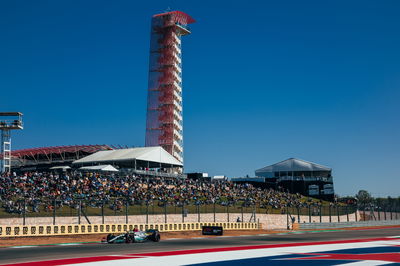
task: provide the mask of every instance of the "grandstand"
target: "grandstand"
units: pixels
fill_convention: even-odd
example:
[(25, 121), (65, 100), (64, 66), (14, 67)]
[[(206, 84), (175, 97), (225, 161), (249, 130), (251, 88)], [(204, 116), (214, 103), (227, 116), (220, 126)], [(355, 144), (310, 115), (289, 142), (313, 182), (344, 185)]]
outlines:
[(46, 171), (71, 170), (88, 170), (88, 166), (96, 166), (95, 168), (90, 167), (90, 170), (105, 171), (112, 166), (130, 173), (144, 176), (157, 177), (186, 178), (186, 175), (182, 174), (183, 164), (167, 152), (161, 147), (151, 147), (125, 148), (106, 145), (76, 145), (70, 146), (45, 147), (19, 150), (12, 151), (12, 172), (37, 171), (41, 172)]
[(250, 183), (260, 187), (278, 189), (283, 189), (292, 193), (299, 193), (303, 195), (328, 200), (333, 200), (334, 196), (332, 169), (322, 165), (294, 158), (289, 158), (289, 159), (264, 167), (255, 171), (256, 177), (240, 178), (235, 178), (231, 180), (238, 183)]
[(73, 167), (81, 167), (97, 165), (113, 165), (130, 173), (145, 176), (181, 178), (186, 178), (186, 175), (182, 174), (183, 164), (159, 145), (155, 147), (142, 147), (112, 150), (99, 151), (90, 155), (73, 162)]
[(70, 146), (65, 146), (45, 147), (25, 149), (12, 151), (11, 158), (12, 156), (12, 171), (37, 171), (47, 170), (53, 167), (62, 166), (71, 166), (73, 161), (77, 160), (99, 151), (112, 150), (116, 148), (108, 145), (72, 145)]

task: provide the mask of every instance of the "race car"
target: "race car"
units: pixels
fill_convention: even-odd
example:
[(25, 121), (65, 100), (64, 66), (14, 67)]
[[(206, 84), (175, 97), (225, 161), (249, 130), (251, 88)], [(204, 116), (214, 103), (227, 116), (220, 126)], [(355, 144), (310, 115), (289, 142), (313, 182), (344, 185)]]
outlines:
[(107, 237), (102, 239), (102, 242), (111, 244), (120, 243), (127, 243), (144, 242), (148, 241), (159, 242), (161, 238), (158, 230), (150, 229), (149, 230), (143, 231), (129, 231), (126, 233), (118, 235), (109, 234)]

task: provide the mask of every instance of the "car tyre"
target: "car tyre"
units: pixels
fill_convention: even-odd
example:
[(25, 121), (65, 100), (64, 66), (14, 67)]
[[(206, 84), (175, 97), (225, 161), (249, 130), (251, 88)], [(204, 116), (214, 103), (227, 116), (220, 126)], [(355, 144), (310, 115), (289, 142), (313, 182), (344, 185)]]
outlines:
[(125, 239), (125, 243), (134, 243), (135, 241), (134, 240), (134, 236), (129, 234), (126, 234)]
[(160, 235), (161, 234), (156, 233), (153, 238), (154, 243), (155, 242), (159, 242), (161, 238)]
[(109, 234), (108, 234), (106, 239), (108, 244), (109, 242), (110, 244), (110, 240), (115, 237), (113, 236), (115, 235)]

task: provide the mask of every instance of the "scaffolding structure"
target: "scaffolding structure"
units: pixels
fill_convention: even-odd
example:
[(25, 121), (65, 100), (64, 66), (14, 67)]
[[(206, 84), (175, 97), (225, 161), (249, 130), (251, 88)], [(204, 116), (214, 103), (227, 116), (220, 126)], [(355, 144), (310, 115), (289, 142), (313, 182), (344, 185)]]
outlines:
[(23, 114), (19, 112), (0, 112), (0, 117), (5, 118), (0, 120), (1, 139), (0, 158), (0, 173), (9, 173), (11, 170), (11, 130), (23, 130), (23, 123), (22, 118)]
[(160, 14), (154, 15), (152, 19), (151, 30), (150, 55), (147, 112), (145, 146), (161, 146), (168, 152), (181, 162), (183, 162), (183, 128), (182, 105), (182, 87), (181, 42), (181, 36), (187, 35), (191, 33), (187, 25), (196, 22), (188, 15), (179, 11), (173, 11)]

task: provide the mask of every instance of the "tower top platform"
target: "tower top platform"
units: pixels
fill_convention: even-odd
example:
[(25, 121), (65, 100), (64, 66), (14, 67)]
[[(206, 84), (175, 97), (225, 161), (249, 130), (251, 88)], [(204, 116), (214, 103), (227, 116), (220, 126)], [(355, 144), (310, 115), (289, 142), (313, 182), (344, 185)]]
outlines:
[(152, 16), (155, 17), (159, 17), (163, 16), (172, 15), (176, 21), (182, 24), (190, 24), (196, 22), (191, 16), (181, 11), (172, 11), (163, 13), (157, 14)]
[(0, 112), (0, 116), (22, 116), (24, 115), (20, 112)]
[(23, 114), (20, 112), (0, 112), (0, 117), (6, 117), (6, 119), (0, 119), (0, 130), (14, 130), (23, 129), (23, 125), (22, 118)]

